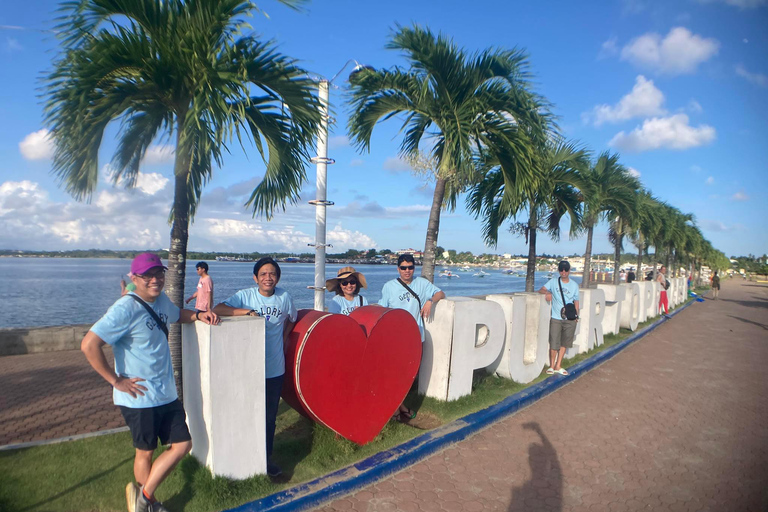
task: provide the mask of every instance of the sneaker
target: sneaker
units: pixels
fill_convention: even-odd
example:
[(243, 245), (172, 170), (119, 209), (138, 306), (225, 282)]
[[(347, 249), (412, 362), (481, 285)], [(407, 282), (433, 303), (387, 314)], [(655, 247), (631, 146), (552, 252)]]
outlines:
[(271, 463), (267, 463), (267, 474), (268, 476), (273, 478), (282, 475), (282, 471), (280, 467), (275, 464)]
[(130, 482), (126, 487), (125, 491), (126, 495), (126, 499), (128, 512), (135, 512), (136, 508), (136, 503), (138, 495), (140, 491), (139, 487), (133, 482)]
[(160, 501), (151, 502), (142, 494), (144, 493), (140, 491), (136, 501), (135, 512), (169, 512)]

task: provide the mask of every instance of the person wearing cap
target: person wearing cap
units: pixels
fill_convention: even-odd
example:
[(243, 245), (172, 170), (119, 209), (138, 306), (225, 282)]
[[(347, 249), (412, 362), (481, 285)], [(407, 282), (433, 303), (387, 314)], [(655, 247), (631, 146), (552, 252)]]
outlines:
[(253, 269), (253, 278), (257, 286), (241, 290), (214, 307), (213, 311), (222, 316), (262, 316), (265, 320), (265, 379), (266, 439), (267, 473), (271, 478), (282, 475), (282, 469), (271, 460), (276, 426), (276, 420), (285, 370), (284, 344), (297, 319), (297, 310), (290, 295), (284, 289), (277, 287), (282, 272), (276, 261), (270, 257), (263, 257), (256, 262)]
[[(167, 336), (167, 325), (174, 322), (189, 323), (199, 320), (209, 324), (218, 324), (219, 318), (211, 312), (198, 312), (177, 308), (162, 291), (165, 283), (165, 268), (157, 254), (143, 253), (136, 256), (131, 263), (131, 280), (136, 288), (116, 301), (102, 318), (95, 323), (82, 340), (81, 348), (91, 366), (113, 387), (113, 401), (119, 408), (131, 433), (135, 449), (134, 474), (136, 481), (126, 486), (126, 497), (129, 512), (162, 511), (167, 510), (154, 497), (155, 491), (178, 463), (191, 449), (191, 437), (186, 424), (186, 416), (176, 390)], [(109, 365), (102, 350), (104, 343), (111, 345), (114, 356), (114, 371)], [(170, 447), (152, 461), (158, 439)]]
[(363, 274), (355, 270), (354, 267), (348, 266), (339, 270), (336, 278), (326, 280), (326, 289), (330, 292), (336, 292), (329, 306), (328, 311), (332, 313), (347, 315), (359, 307), (368, 305), (367, 299), (359, 294), (360, 288), (367, 288), (367, 283)]
[[(558, 267), (559, 276), (548, 281), (538, 292), (546, 296), (546, 301), (551, 303), (551, 315), (549, 327), (550, 365), (546, 372), (549, 376), (555, 373), (565, 376), (569, 374), (561, 365), (566, 349), (572, 347), (578, 320), (579, 306), (579, 288), (577, 283), (569, 278), (570, 272), (570, 263), (564, 260), (559, 262)], [(567, 320), (562, 314), (565, 304), (573, 303), (576, 309), (577, 316), (576, 320)]]
[(213, 303), (213, 282), (208, 273), (209, 268), (206, 262), (201, 261), (196, 264), (196, 271), (199, 277), (199, 281), (195, 293), (184, 301), (188, 304), (191, 300), (196, 299), (195, 308), (196, 310), (201, 312), (210, 310)]
[[(418, 325), (422, 343), (425, 338), (423, 319), (429, 317), (432, 312), (433, 305), (445, 297), (444, 293), (432, 283), (426, 279), (421, 277), (414, 278), (415, 262), (412, 254), (403, 254), (398, 257), (397, 262), (399, 277), (389, 281), (382, 287), (382, 297), (378, 304), (385, 307), (403, 309), (409, 312)], [(396, 417), (397, 421), (405, 422), (416, 417), (416, 413), (401, 403)]]

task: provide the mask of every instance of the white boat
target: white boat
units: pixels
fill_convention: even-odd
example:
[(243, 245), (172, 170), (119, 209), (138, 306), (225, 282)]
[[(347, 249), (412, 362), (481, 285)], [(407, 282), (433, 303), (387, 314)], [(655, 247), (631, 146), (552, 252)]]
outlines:
[(439, 277), (450, 278), (459, 278), (460, 276), (450, 271), (444, 271), (439, 274)]
[(480, 271), (472, 275), (475, 277), (484, 277), (490, 274), (482, 270), (480, 270)]

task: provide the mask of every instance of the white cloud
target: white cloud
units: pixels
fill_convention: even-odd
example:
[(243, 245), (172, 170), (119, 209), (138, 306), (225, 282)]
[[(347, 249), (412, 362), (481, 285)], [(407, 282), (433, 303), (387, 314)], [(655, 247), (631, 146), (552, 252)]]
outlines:
[(143, 164), (148, 165), (153, 165), (170, 163), (174, 161), (175, 147), (168, 145), (152, 145), (147, 150), (142, 161)]
[(55, 149), (55, 144), (52, 137), (47, 129), (43, 129), (29, 134), (19, 143), (19, 149), (23, 157), (28, 160), (47, 160), (53, 157)]
[(390, 157), (385, 160), (383, 165), (383, 169), (388, 171), (392, 173), (397, 173), (411, 171), (412, 169), (409, 163), (398, 157)]
[(743, 65), (740, 64), (735, 67), (735, 71), (737, 75), (744, 78), (750, 82), (762, 87), (768, 87), (768, 76), (764, 74), (758, 73), (753, 73), (747, 70)]
[(328, 241), (333, 245), (335, 250), (344, 249), (364, 249), (377, 248), (378, 246), (374, 239), (358, 231), (352, 231), (344, 229), (338, 223), (332, 230), (328, 231), (326, 237)]
[(658, 116), (667, 113), (662, 107), (665, 99), (663, 94), (654, 84), (652, 80), (647, 80), (644, 76), (639, 75), (631, 92), (621, 98), (617, 105), (611, 106), (606, 104), (595, 106), (591, 114), (587, 114), (585, 119), (594, 119), (594, 125), (599, 126), (605, 123), (614, 123), (638, 117)]
[(621, 50), (621, 59), (628, 61), (637, 66), (650, 69), (660, 73), (675, 74), (695, 73), (697, 66), (706, 61), (718, 53), (720, 42), (713, 38), (706, 38), (692, 33), (684, 27), (674, 27), (663, 39), (659, 33), (647, 33), (632, 40)]
[(349, 164), (350, 167), (356, 167), (364, 165), (364, 160), (360, 159), (353, 159)]
[(334, 149), (346, 147), (350, 147), (350, 141), (348, 137), (343, 135), (341, 136), (336, 136), (329, 138), (328, 145), (330, 149)]
[(700, 219), (698, 223), (702, 230), (712, 232), (725, 232), (731, 230), (722, 221), (707, 219)]
[(601, 45), (601, 49), (598, 55), (598, 59), (602, 59), (606, 58), (611, 57), (619, 53), (619, 49), (617, 43), (617, 38), (614, 36), (607, 40)]
[(703, 112), (703, 108), (699, 102), (692, 98), (689, 102), (687, 107), (690, 112), (698, 114)]
[(139, 173), (137, 180), (136, 187), (146, 194), (150, 195), (154, 195), (163, 189), (168, 184), (170, 180), (160, 174), (154, 173)]
[(6, 37), (3, 47), (6, 53), (11, 53), (23, 50), (22, 46), (16, 38), (10, 37)]
[(702, 168), (700, 166), (696, 165), (692, 165), (690, 168), (691, 171), (695, 173), (697, 173), (701, 172)]
[(732, 200), (741, 202), (749, 200), (749, 196), (745, 193), (743, 191), (739, 191), (739, 192), (734, 193), (731, 197)]
[(658, 149), (669, 149), (682, 150), (709, 144), (716, 138), (716, 132), (713, 127), (706, 125), (695, 127), (690, 126), (688, 116), (684, 114), (677, 114), (669, 117), (652, 118), (644, 121), (641, 127), (637, 127), (631, 133), (620, 132), (611, 139), (609, 145), (626, 151), (639, 152)]
[(630, 167), (628, 167), (627, 170), (628, 174), (636, 178), (640, 178), (641, 174), (637, 169)]
[(705, 181), (706, 184), (709, 185), (713, 185), (715, 180), (714, 181), (714, 177), (710, 176)]

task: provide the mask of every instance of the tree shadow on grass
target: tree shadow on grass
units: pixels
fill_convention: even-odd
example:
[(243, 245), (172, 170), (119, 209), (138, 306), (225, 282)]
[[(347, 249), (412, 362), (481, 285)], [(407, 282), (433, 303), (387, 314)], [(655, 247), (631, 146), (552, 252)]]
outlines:
[[(127, 458), (120, 461), (113, 466), (97, 474), (93, 475), (70, 487), (46, 499), (20, 509), (19, 512), (23, 512), (35, 509), (52, 502), (78, 489), (86, 486), (116, 470), (125, 464), (133, 461), (134, 457), (133, 454)], [(0, 507), (0, 510), (7, 510), (5, 509)]]
[[(531, 479), (520, 486), (512, 489), (512, 498), (509, 512), (536, 510), (557, 512), (563, 510), (563, 476), (556, 450), (543, 432), (539, 424), (535, 422), (528, 422), (523, 425), (523, 429), (532, 430), (539, 435), (541, 443), (532, 443), (529, 447), (529, 462), (531, 469)], [(531, 506), (532, 501), (536, 503), (536, 507)]]
[(192, 456), (186, 456), (179, 464), (175, 471), (181, 473), (184, 483), (182, 489), (175, 495), (164, 503), (169, 510), (184, 510), (186, 506), (192, 499), (194, 495), (193, 482), (195, 479), (195, 474), (200, 470), (201, 466), (198, 460)]

